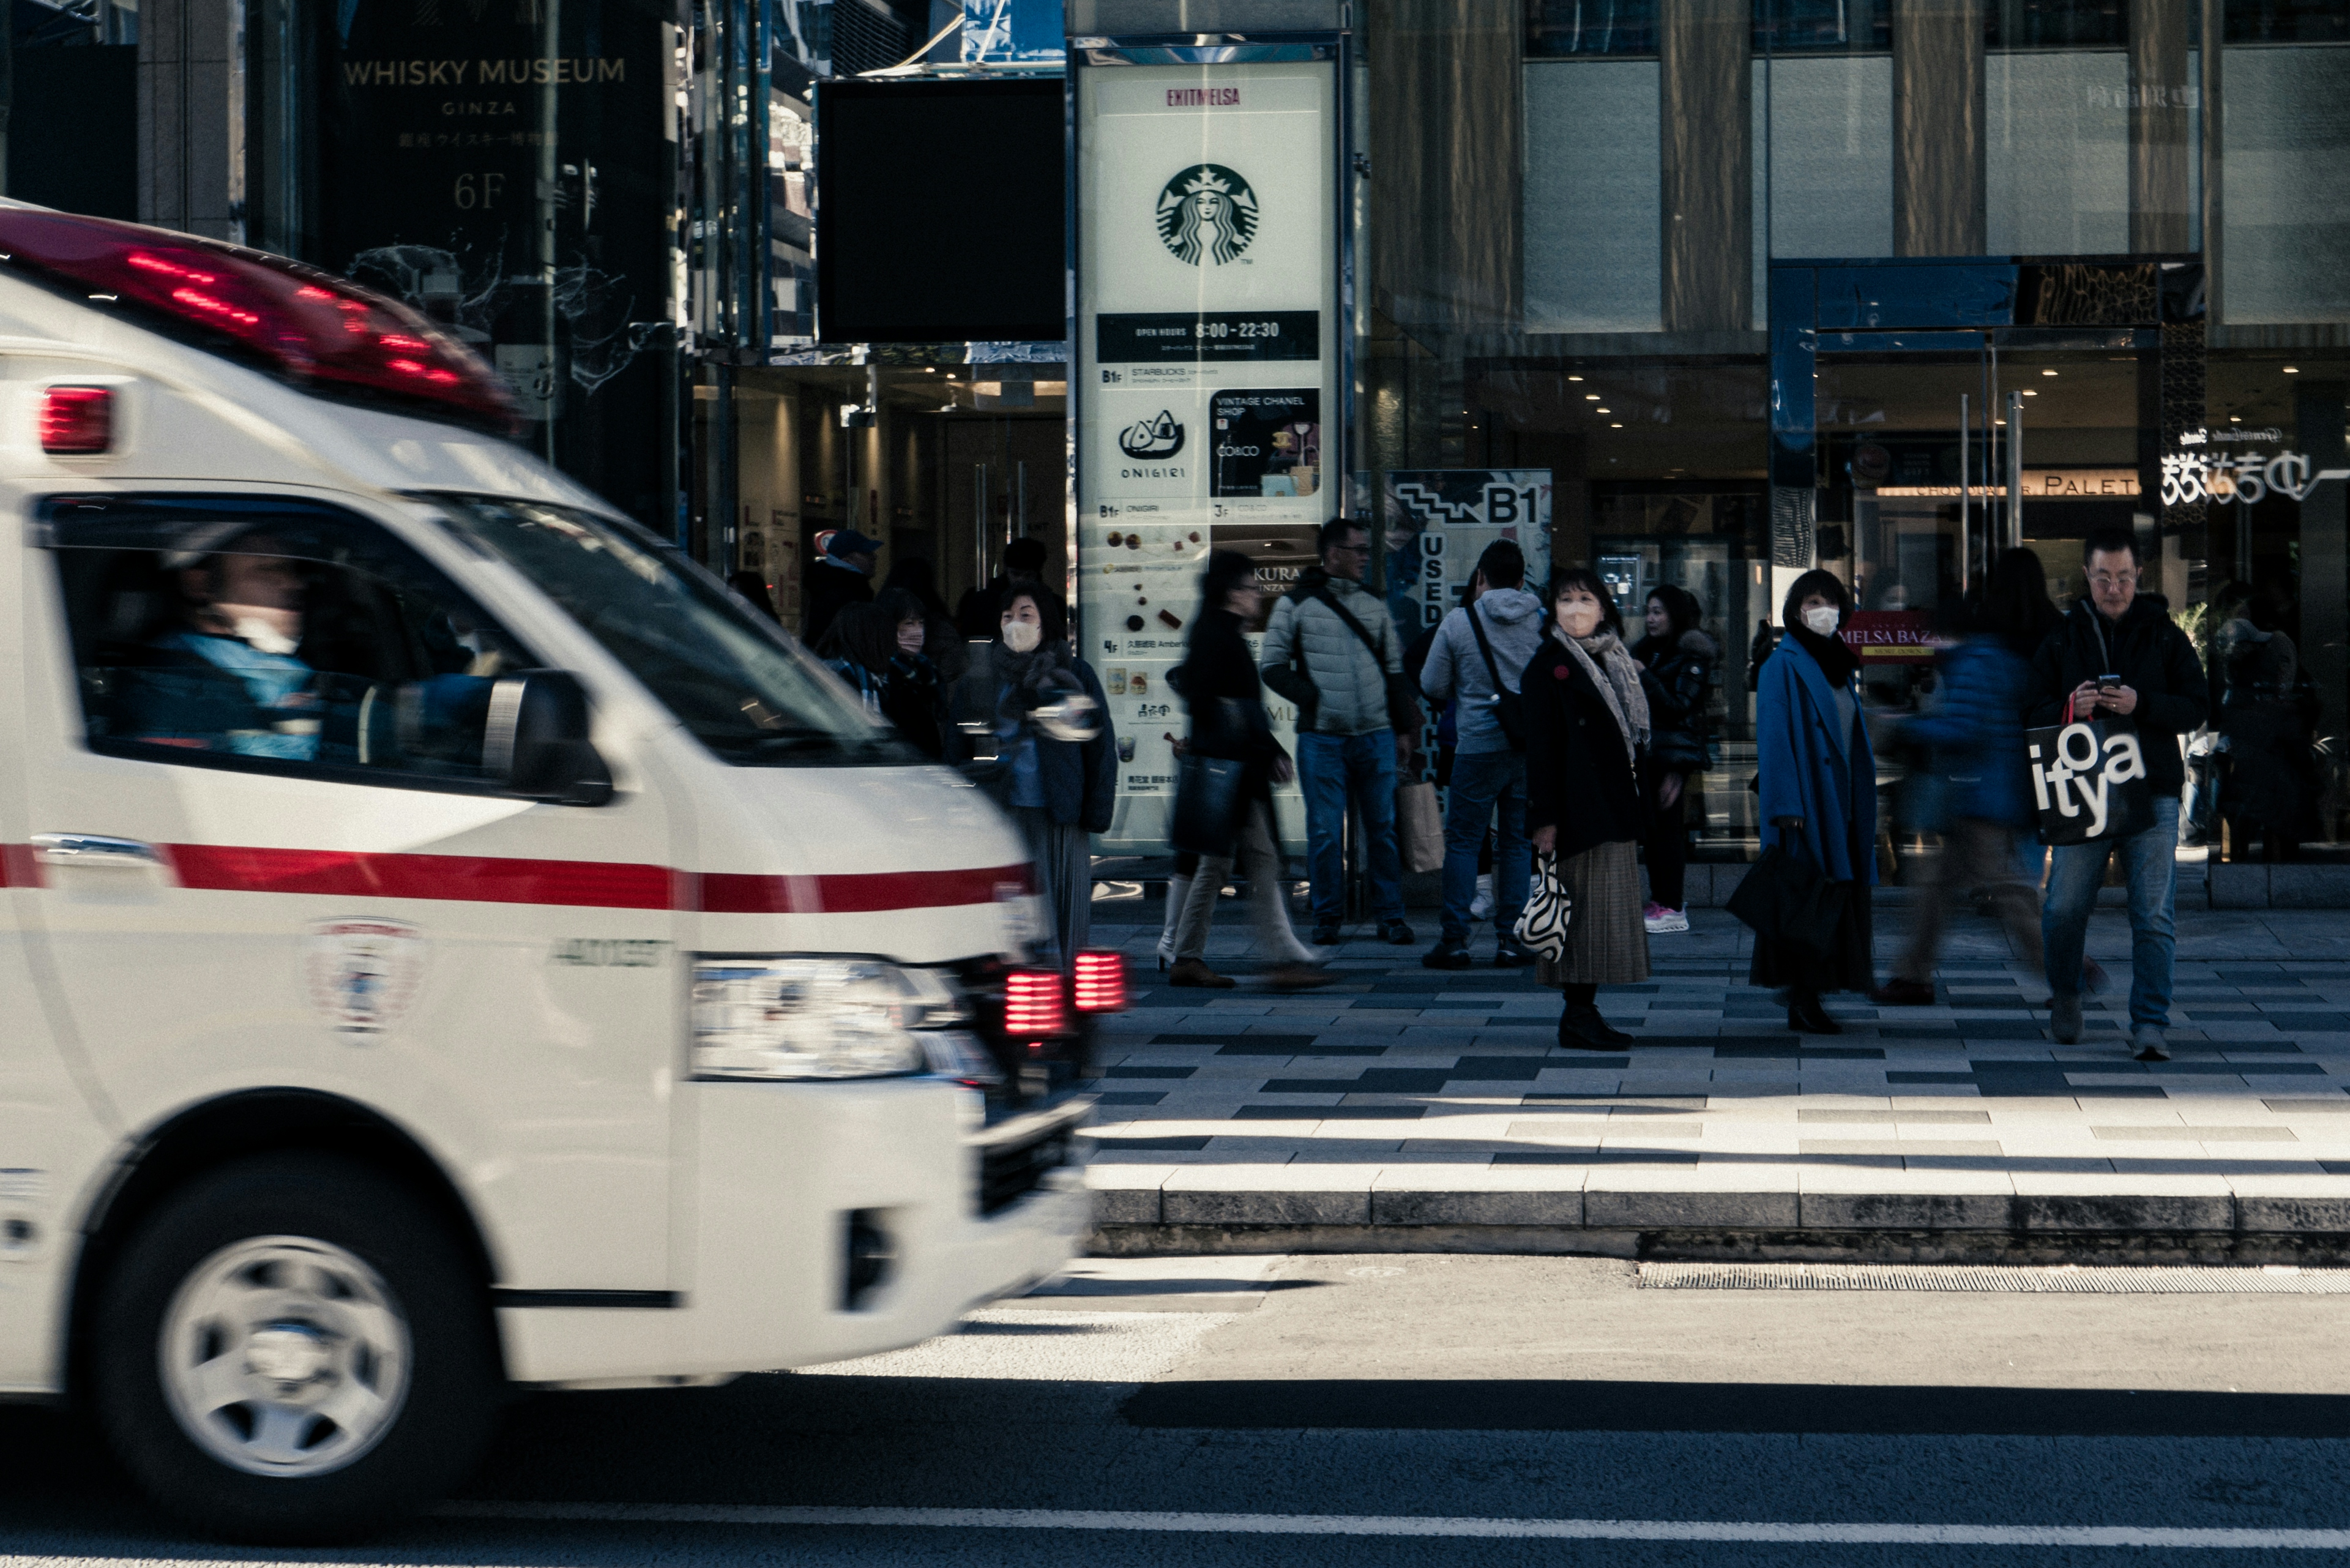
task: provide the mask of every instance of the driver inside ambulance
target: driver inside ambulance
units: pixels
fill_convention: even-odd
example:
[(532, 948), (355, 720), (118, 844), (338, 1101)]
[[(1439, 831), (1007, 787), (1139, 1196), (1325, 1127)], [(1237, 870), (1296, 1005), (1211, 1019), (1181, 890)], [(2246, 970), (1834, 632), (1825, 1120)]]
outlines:
[(302, 564), (284, 554), (265, 534), (248, 533), (225, 542), (234, 546), (192, 559), (166, 559), (166, 573), (178, 599), (178, 623), (149, 644), (161, 663), (134, 672), (125, 701), (125, 738), (245, 755), (306, 761), (317, 757), (324, 706), (315, 670), (298, 655), (309, 586)]

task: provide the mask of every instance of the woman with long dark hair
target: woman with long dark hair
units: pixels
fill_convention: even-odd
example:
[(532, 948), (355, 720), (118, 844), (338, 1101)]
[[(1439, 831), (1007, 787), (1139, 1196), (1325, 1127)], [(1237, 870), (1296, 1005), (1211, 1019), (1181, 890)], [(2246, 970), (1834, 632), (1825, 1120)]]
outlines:
[(1756, 728), (1762, 846), (1783, 845), (1807, 856), (1842, 893), (1842, 911), (1825, 953), (1767, 933), (1757, 933), (1749, 982), (1786, 991), (1789, 1029), (1825, 1035), (1843, 1032), (1821, 1003), (1823, 992), (1875, 989), (1871, 940), (1871, 891), (1877, 880), (1875, 846), (1877, 806), (1874, 759), (1857, 684), (1857, 659), (1839, 634), (1852, 604), (1845, 585), (1828, 571), (1813, 568), (1793, 581), (1783, 603), (1783, 636), (1763, 668), (1757, 687)]
[(986, 784), (1023, 832), (1049, 913), (1051, 945), (1065, 970), (1089, 936), (1091, 893), (1090, 835), (1110, 826), (1117, 769), (1116, 739), (1099, 678), (1068, 644), (1066, 611), (1059, 597), (1037, 583), (1014, 583), (1001, 596), (997, 636), (980, 653), (951, 695), (952, 742), (959, 759), (969, 756), (963, 722), (993, 739), (995, 763)]
[(1688, 931), (1684, 886), (1688, 854), (1687, 810), (1690, 781), (1705, 768), (1709, 758), (1706, 711), (1720, 649), (1701, 628), (1702, 610), (1694, 596), (1675, 585), (1661, 585), (1651, 591), (1646, 604), (1645, 636), (1632, 651), (1641, 668), (1653, 732), (1640, 778), (1650, 815), (1644, 842), (1650, 896), (1643, 913), (1646, 929), (1652, 934)]
[(1911, 942), (1890, 981), (1871, 997), (1881, 1005), (1931, 1005), (1935, 998), (1932, 980), (1943, 925), (1952, 903), (1977, 888), (1994, 901), (2015, 954), (2041, 969), (2043, 950), (2036, 887), (2027, 886), (2017, 867), (2016, 838), (2034, 824), (2023, 734), (2035, 685), (2030, 660), (2057, 620), (2040, 559), (2030, 550), (2013, 547), (1999, 556), (1985, 586), (1980, 610), (1963, 625), (1959, 639), (1938, 660), (1943, 699), (1937, 711), (1901, 722), (1899, 733), (1929, 748), (1950, 809), (1934, 883), (1924, 889)]
[(1623, 644), (1614, 599), (1603, 579), (1586, 567), (1572, 567), (1553, 577), (1549, 625), (1519, 680), (1527, 739), (1527, 827), (1535, 852), (1555, 856), (1557, 871), (1574, 900), (1565, 951), (1558, 961), (1543, 960), (1536, 979), (1565, 993), (1557, 1038), (1567, 1048), (1613, 1051), (1629, 1044), (1632, 1037), (1607, 1025), (1596, 1002), (1597, 986), (1642, 982), (1649, 974), (1636, 849), (1646, 818), (1638, 780), (1638, 755), (1649, 738), (1650, 717), (1639, 671)]
[(920, 598), (903, 588), (885, 588), (873, 607), (892, 632), (880, 710), (911, 744), (933, 759), (943, 759), (949, 728), (946, 697), (948, 682), (929, 651), (934, 634), (942, 627), (952, 646), (960, 650), (962, 644), (950, 624), (931, 618)]
[(1271, 978), (1276, 988), (1295, 989), (1327, 983), (1329, 977), (1295, 935), (1287, 917), (1271, 791), (1288, 776), (1289, 760), (1274, 737), (1263, 700), (1261, 680), (1243, 632), (1261, 609), (1262, 595), (1253, 561), (1240, 552), (1212, 551), (1201, 577), (1201, 607), (1189, 634), (1180, 688), (1191, 715), (1188, 753), (1245, 763), (1228, 829), (1232, 847), (1227, 854), (1200, 853), (1178, 924), (1171, 985), (1230, 989), (1235, 981), (1214, 971), (1205, 961), (1205, 947), (1221, 892), (1237, 859), (1244, 867), (1258, 940), (1277, 963)]

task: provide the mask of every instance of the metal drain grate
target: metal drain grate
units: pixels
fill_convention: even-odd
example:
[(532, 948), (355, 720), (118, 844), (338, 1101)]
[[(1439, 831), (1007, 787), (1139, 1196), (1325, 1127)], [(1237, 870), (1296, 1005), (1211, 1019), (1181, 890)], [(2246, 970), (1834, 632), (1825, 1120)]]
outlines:
[(1642, 1289), (2140, 1294), (2223, 1293), (2350, 1294), (2350, 1268), (2303, 1268), (2293, 1266), (2021, 1266), (1647, 1262), (1638, 1266)]

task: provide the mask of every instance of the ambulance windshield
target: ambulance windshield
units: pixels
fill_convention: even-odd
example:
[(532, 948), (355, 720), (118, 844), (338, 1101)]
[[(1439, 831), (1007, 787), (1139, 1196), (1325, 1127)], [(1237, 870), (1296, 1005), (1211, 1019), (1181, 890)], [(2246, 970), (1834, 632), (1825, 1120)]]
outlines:
[(883, 720), (869, 715), (816, 660), (667, 545), (639, 528), (579, 510), (542, 504), (445, 493), (437, 497), (463, 538), (509, 563), (533, 581), (654, 694), (696, 738), (724, 762), (743, 766), (901, 765), (927, 761)]

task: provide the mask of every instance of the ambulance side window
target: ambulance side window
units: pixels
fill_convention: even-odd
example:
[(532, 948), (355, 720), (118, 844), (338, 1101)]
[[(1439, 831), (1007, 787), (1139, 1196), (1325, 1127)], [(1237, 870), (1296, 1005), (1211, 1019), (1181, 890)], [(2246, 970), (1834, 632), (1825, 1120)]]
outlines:
[(420, 554), (373, 522), (332, 508), (271, 498), (115, 497), (56, 499), (44, 507), (69, 630), (88, 742), (94, 751), (158, 762), (470, 792), (498, 788), (482, 763), (490, 692), (499, 673), (533, 665), (519, 645)]

